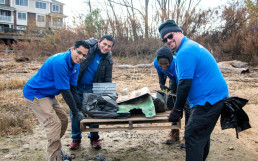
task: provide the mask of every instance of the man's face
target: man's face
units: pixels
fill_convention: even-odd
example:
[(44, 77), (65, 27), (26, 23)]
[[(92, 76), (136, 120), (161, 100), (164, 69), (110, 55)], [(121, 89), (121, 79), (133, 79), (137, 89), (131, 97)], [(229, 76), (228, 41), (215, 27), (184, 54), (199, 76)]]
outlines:
[(168, 70), (168, 69), (170, 65), (169, 60), (165, 58), (160, 58), (158, 61), (159, 66), (164, 70)]
[(169, 32), (171, 33), (167, 33), (164, 37), (162, 41), (173, 51), (177, 51), (180, 45), (181, 40), (180, 42), (178, 38), (178, 33), (176, 32)]
[(105, 39), (100, 42), (99, 40), (98, 44), (99, 48), (101, 52), (101, 53), (105, 54), (112, 50), (113, 44), (113, 42), (106, 39)]
[(80, 47), (76, 48), (74, 47), (75, 46), (71, 47), (71, 58), (73, 62), (73, 63), (78, 64), (79, 64), (83, 61), (84, 61), (88, 53), (89, 49), (82, 47), (84, 46), (78, 46)]

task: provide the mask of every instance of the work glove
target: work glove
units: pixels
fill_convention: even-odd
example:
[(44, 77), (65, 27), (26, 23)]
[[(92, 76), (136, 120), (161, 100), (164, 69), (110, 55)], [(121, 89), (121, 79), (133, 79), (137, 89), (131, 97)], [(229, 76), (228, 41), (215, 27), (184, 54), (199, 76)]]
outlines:
[(183, 114), (183, 110), (179, 110), (175, 108), (173, 108), (173, 109), (170, 113), (168, 117), (168, 121), (171, 122), (177, 122), (182, 118)]
[(171, 89), (164, 85), (160, 85), (161, 90), (171, 91)]

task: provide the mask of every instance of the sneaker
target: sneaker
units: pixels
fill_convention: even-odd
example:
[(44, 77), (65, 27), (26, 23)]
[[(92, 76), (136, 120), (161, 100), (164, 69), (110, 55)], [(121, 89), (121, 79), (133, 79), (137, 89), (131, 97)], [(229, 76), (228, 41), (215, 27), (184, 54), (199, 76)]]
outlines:
[(61, 149), (61, 151), (62, 161), (73, 161), (71, 160), (75, 158), (75, 157), (71, 155), (72, 156), (67, 155), (64, 150)]
[(90, 144), (91, 144), (93, 148), (99, 150), (97, 149), (101, 149), (101, 143), (99, 139), (99, 136), (95, 136), (97, 137), (90, 138)]
[(70, 149), (73, 150), (78, 149), (81, 142), (81, 140), (73, 140), (70, 144)]
[(177, 141), (179, 140), (179, 129), (172, 129), (171, 132), (170, 132), (168, 137), (166, 141), (165, 140), (165, 144), (173, 144)]

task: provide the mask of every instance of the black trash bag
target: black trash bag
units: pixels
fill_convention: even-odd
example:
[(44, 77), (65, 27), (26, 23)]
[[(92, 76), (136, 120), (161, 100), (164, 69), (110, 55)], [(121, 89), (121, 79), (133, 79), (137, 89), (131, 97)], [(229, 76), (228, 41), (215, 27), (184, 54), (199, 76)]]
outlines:
[(249, 121), (249, 117), (248, 116), (242, 108), (245, 106), (248, 101), (248, 100), (242, 98), (236, 97), (228, 97), (223, 100), (225, 105), (224, 106), (223, 110), (222, 108), (220, 123), (221, 121), (221, 126), (222, 130), (230, 128), (235, 128), (236, 132), (236, 136), (238, 139), (238, 133), (247, 129), (251, 128)]
[(160, 98), (164, 100), (166, 104), (167, 107), (166, 108), (167, 110), (171, 110), (173, 109), (176, 98), (176, 95), (175, 94), (167, 93), (164, 92), (159, 90), (156, 94), (157, 98)]
[(117, 113), (118, 109), (118, 105), (116, 102), (117, 97), (113, 95), (109, 94), (97, 94), (89, 93), (85, 93), (83, 94), (82, 111), (84, 114), (93, 118), (106, 119), (111, 118), (109, 119), (120, 118), (126, 118), (130, 117), (130, 113)]
[(172, 94), (170, 94), (168, 95), (167, 104), (167, 108), (170, 110), (172, 110), (174, 106), (176, 98), (176, 95)]
[(164, 100), (161, 98), (155, 97), (157, 98), (153, 97), (152, 98), (155, 108), (156, 113), (166, 112), (165, 111), (167, 110), (167, 106)]

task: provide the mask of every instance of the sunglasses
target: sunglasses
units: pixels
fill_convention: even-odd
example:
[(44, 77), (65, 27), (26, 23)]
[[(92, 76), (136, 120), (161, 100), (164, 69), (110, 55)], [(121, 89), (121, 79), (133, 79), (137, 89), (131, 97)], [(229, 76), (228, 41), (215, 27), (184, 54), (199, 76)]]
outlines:
[(162, 42), (165, 43), (167, 42), (167, 39), (172, 39), (173, 37), (173, 33), (172, 33), (168, 35), (167, 38), (162, 39)]
[(85, 59), (87, 56), (87, 54), (85, 54), (80, 51), (76, 48), (75, 47), (76, 52), (80, 55), (82, 55)]

